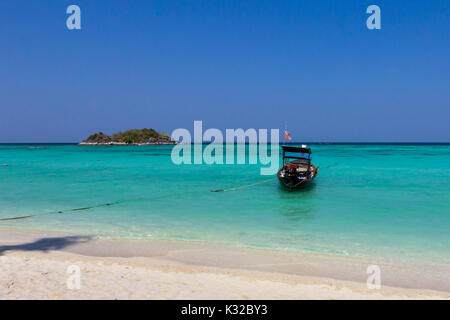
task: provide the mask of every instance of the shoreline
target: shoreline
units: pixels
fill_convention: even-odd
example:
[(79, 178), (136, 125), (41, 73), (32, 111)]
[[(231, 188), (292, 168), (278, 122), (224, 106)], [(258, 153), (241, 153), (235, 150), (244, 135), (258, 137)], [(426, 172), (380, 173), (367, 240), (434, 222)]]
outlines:
[[(185, 287), (178, 282), (186, 283), (189, 290), (174, 298), (187, 299), (246, 299), (336, 299), (425, 298), (429, 297), (450, 299), (450, 270), (442, 266), (435, 266), (426, 271), (420, 266), (399, 266), (384, 263), (380, 265), (382, 285), (381, 290), (368, 290), (366, 285), (368, 265), (377, 264), (373, 261), (346, 257), (286, 252), (263, 249), (246, 248), (171, 240), (114, 240), (96, 239), (84, 236), (14, 231), (0, 229), (0, 257), (4, 271), (0, 277), (0, 283), (19, 283), (31, 273), (44, 269), (55, 276), (66, 278), (65, 270), (61, 270), (61, 266), (77, 260), (82, 268), (97, 270), (97, 278), (89, 280), (97, 286), (113, 286), (110, 290), (115, 288), (112, 280), (120, 276), (121, 281), (131, 281), (128, 275), (147, 289), (154, 286), (156, 280), (150, 276), (156, 274), (165, 279), (167, 287), (176, 292)], [(37, 298), (45, 291), (47, 299), (52, 290), (61, 290), (65, 292), (61, 297), (70, 298), (77, 298), (75, 293), (62, 287), (54, 288), (55, 282), (46, 283), (43, 279), (36, 279), (43, 288), (27, 295), (27, 286), (11, 290), (14, 286), (8, 285), (10, 294), (0, 291), (0, 299), (9, 299), (9, 296)], [(102, 293), (84, 281), (88, 288), (84, 293), (78, 292), (78, 298), (115, 298), (126, 299), (124, 295), (116, 296)], [(129, 295), (128, 298), (171, 298), (163, 294), (154, 296), (144, 290), (140, 296)], [(16, 272), (26, 266), (30, 271)], [(207, 280), (209, 284), (203, 284), (199, 279)], [(55, 273), (51, 273), (54, 268), (59, 270)], [(274, 290), (281, 287), (285, 289)]]
[[(325, 257), (329, 259), (342, 259), (348, 261), (354, 261), (377, 262), (381, 264), (402, 267), (408, 265), (426, 267), (435, 266), (448, 270), (450, 277), (450, 263), (443, 261), (424, 262), (423, 259), (419, 259), (411, 256), (401, 258), (397, 257), (361, 255), (352, 254), (336, 251), (324, 251), (310, 250), (301, 248), (289, 247), (280, 248), (276, 247), (246, 244), (221, 241), (210, 241), (199, 239), (189, 239), (151, 236), (145, 237), (135, 237), (102, 235), (94, 234), (73, 232), (48, 229), (49, 230), (33, 227), (27, 227), (5, 226), (0, 225), (0, 246), (2, 239), (2, 232), (10, 233), (14, 236), (24, 234), (27, 238), (30, 234), (34, 236), (40, 235), (43, 236), (64, 236), (76, 236), (87, 237), (91, 239), (91, 245), (97, 242), (105, 244), (109, 242), (121, 243), (126, 247), (125, 243), (133, 243), (139, 247), (145, 248), (147, 244), (153, 243), (160, 244), (168, 244), (172, 246), (179, 246), (217, 248), (242, 251), (251, 251), (265, 253), (269, 255), (274, 254), (297, 256), (320, 257)], [(118, 251), (128, 257), (132, 256), (126, 253), (127, 250), (124, 248)], [(120, 256), (117, 252), (105, 251), (118, 257)], [(89, 255), (89, 250), (83, 249), (82, 254)], [(146, 255), (146, 251), (138, 250), (142, 254)], [(370, 251), (369, 247), (366, 251)], [(101, 252), (97, 250), (97, 253)]]

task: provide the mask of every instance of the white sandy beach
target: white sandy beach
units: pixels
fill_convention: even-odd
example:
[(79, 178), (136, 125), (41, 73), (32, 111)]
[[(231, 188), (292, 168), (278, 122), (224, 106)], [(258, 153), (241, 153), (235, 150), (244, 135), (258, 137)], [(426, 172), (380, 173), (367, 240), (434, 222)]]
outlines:
[[(326, 257), (315, 258), (265, 252), (256, 250), (205, 247), (201, 245), (159, 241), (149, 241), (144, 245), (138, 241), (91, 240), (86, 238), (70, 237), (46, 237), (42, 235), (11, 231), (0, 231), (0, 299), (450, 299), (450, 294), (447, 290), (442, 291), (417, 288), (403, 288), (385, 285), (379, 290), (368, 290), (365, 281), (337, 280), (344, 274), (355, 272), (363, 267), (366, 262), (349, 266), (335, 259), (335, 263), (342, 266), (340, 271), (336, 267), (336, 279), (315, 275), (315, 271), (321, 274), (325, 274)], [(68, 268), (74, 265), (80, 268), (80, 289), (68, 289), (67, 281), (71, 274), (67, 273)], [(368, 276), (361, 272), (361, 280)], [(422, 285), (415, 282), (412, 287)], [(412, 281), (406, 278), (398, 281)]]

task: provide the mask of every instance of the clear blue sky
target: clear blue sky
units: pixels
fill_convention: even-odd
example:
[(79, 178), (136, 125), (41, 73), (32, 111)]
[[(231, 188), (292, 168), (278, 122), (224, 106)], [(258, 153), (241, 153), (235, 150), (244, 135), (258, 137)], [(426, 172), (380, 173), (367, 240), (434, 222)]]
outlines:
[[(2, 0), (0, 4), (0, 142), (76, 142), (96, 131), (110, 133), (129, 128), (149, 127), (169, 133), (177, 127), (192, 128), (193, 120), (203, 120), (204, 127), (229, 128), (283, 128), (286, 123), (295, 141), (450, 141), (450, 0), (418, 1), (380, 0), (360, 1), (311, 1), (198, 1)], [(71, 4), (80, 5), (82, 12), (82, 31), (69, 31), (66, 27), (66, 7)], [(366, 29), (366, 8), (372, 3), (381, 7), (382, 30)]]

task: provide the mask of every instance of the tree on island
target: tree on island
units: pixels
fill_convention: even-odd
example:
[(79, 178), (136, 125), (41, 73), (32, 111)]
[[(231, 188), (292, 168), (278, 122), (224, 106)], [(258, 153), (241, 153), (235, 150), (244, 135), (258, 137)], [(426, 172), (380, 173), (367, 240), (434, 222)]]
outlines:
[(83, 141), (87, 142), (106, 143), (110, 142), (112, 141), (111, 137), (101, 132), (90, 135), (86, 140)]

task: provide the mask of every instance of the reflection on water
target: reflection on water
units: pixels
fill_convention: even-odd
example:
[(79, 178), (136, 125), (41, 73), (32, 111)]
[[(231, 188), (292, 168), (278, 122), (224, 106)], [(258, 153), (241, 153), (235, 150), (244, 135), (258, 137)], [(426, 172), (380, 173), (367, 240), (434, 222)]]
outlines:
[[(294, 190), (287, 190), (280, 185), (277, 191), (281, 201), (279, 202), (280, 206), (279, 211), (282, 216), (286, 218), (288, 222), (292, 223), (293, 222), (297, 223), (312, 219), (313, 217), (312, 213), (314, 210), (313, 200), (316, 195), (316, 183), (314, 182), (302, 189)], [(295, 225), (290, 226), (295, 228)]]
[(294, 190), (289, 190), (279, 185), (278, 192), (279, 197), (284, 200), (297, 199), (310, 199), (314, 197), (316, 193), (316, 182), (314, 181), (307, 186), (303, 188)]
[(302, 203), (297, 206), (293, 205), (292, 206), (288, 205), (285, 205), (280, 208), (280, 214), (287, 218), (290, 222), (298, 222), (310, 219), (312, 219), (312, 208), (308, 207), (301, 207)]

